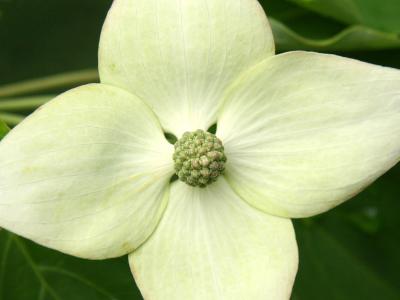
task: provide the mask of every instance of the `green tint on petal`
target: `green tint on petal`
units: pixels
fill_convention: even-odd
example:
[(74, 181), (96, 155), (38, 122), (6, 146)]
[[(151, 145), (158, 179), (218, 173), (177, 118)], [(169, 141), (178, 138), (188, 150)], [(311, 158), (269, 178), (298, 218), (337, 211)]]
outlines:
[(305, 217), (323, 212), (350, 198), (362, 190), (398, 162), (400, 155), (400, 71), (373, 65), (337, 56), (303, 52), (289, 52), (267, 60), (242, 77), (229, 91), (226, 102), (220, 113), (217, 136), (223, 141), (227, 158), (226, 175), (233, 188), (250, 204), (266, 212), (286, 217)]
[(203, 189), (191, 187), (181, 182), (176, 182), (172, 185), (169, 204), (162, 220), (153, 235), (136, 251), (129, 256), (130, 265), (136, 281), (145, 299), (164, 300), (188, 299), (193, 300), (236, 300), (249, 299), (260, 300), (271, 299), (278, 300), (289, 299), (298, 264), (297, 247), (293, 228), (290, 220), (265, 214), (251, 207), (238, 197), (222, 177), (215, 183)]
[(173, 172), (172, 158), (173, 147), (165, 140), (158, 121), (152, 112), (138, 99), (125, 91), (105, 85), (93, 84), (75, 89), (63, 94), (40, 108), (10, 132), (0, 144), (0, 226), (48, 247), (73, 255), (93, 259), (113, 257), (130, 253), (150, 235), (160, 219), (168, 198), (169, 177)]
[(99, 52), (99, 65), (101, 82), (121, 87), (128, 90), (147, 102), (159, 117), (165, 130), (173, 133), (179, 138), (185, 131), (204, 130), (215, 123), (218, 104), (225, 89), (240, 73), (274, 53), (274, 44), (271, 30), (263, 10), (257, 0), (211, 0), (196, 1), (176, 0), (115, 0), (107, 17), (102, 33)]

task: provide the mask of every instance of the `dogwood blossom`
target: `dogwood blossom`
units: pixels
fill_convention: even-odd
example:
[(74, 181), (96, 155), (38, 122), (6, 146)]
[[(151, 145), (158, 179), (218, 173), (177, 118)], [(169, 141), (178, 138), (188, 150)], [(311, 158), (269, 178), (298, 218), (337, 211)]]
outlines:
[[(83, 258), (104, 259), (128, 254), (133, 275), (145, 299), (219, 299), (289, 299), (297, 269), (298, 257), (295, 236), (290, 218), (307, 217), (327, 211), (355, 195), (398, 162), (400, 155), (400, 71), (337, 56), (298, 51), (275, 55), (273, 36), (264, 12), (257, 0), (115, 0), (103, 27), (99, 51), (99, 68), (101, 83), (82, 86), (62, 94), (39, 109), (10, 132), (0, 144), (0, 226), (48, 247)], [(179, 138), (174, 147), (165, 137), (166, 132)], [(215, 134), (206, 132), (215, 123), (218, 127)], [(176, 172), (180, 180), (170, 180)]]

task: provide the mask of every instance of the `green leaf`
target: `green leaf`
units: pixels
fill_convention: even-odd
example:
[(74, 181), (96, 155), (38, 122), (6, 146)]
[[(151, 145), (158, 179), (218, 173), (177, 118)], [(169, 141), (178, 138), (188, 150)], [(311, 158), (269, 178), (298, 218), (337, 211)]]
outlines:
[(323, 16), (289, 2), (278, 0), (262, 0), (261, 3), (268, 16), (269, 19), (273, 19), (284, 24), (286, 26), (294, 29), (296, 33), (311, 39), (325, 39), (330, 37), (345, 29), (346, 26), (332, 19)]
[(7, 134), (10, 129), (8, 127), (1, 119), (0, 121), (0, 140)]
[(335, 51), (373, 50), (396, 48), (400, 48), (400, 39), (398, 35), (379, 31), (362, 26), (350, 26), (328, 38), (318, 39), (312, 39), (297, 33), (281, 22), (270, 17), (270, 21), (272, 28), (276, 44), (279, 51), (296, 50), (302, 49), (305, 50), (326, 51), (330, 52)]
[(400, 37), (395, 33), (389, 33), (384, 31), (380, 31), (363, 25), (354, 25), (348, 26), (326, 17), (287, 1), (269, 0), (262, 0), (261, 2), (269, 17), (278, 51), (299, 50), (308, 50), (330, 52), (342, 52), (347, 51), (393, 49), (400, 48)]
[(128, 266), (127, 257), (105, 261), (92, 261), (79, 259), (39, 246), (8, 232), (0, 230), (0, 299), (25, 300), (29, 299), (82, 300), (106, 300), (143, 299), (136, 288)]
[(378, 299), (393, 300), (400, 299), (400, 287), (398, 283), (398, 271), (400, 267), (400, 257), (398, 253), (400, 246), (400, 220), (397, 215), (400, 210), (398, 182), (400, 178), (400, 167), (396, 167), (364, 192), (352, 200), (328, 213), (309, 219), (295, 221), (295, 225), (300, 254), (300, 268), (296, 281), (292, 299), (297, 300), (325, 299), (350, 300), (374, 300)]
[(359, 24), (380, 30), (391, 32), (400, 33), (400, 1), (396, 0), (326, 0), (289, 0), (323, 15), (331, 17), (348, 24)]

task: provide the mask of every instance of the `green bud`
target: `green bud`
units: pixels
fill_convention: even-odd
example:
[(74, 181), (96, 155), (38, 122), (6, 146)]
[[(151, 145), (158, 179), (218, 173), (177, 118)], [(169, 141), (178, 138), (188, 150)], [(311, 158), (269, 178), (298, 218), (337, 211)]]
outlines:
[(183, 181), (192, 186), (205, 187), (215, 181), (225, 170), (225, 163), (227, 159), (224, 153), (224, 148), (221, 141), (213, 134), (201, 130), (197, 130), (193, 132), (185, 132), (179, 140), (174, 144), (175, 150), (173, 157), (175, 171), (181, 181)]

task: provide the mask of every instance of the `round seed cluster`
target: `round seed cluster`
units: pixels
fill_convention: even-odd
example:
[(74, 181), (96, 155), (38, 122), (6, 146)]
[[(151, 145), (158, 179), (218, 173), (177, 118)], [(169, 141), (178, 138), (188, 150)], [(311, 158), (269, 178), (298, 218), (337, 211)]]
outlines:
[(225, 169), (225, 163), (227, 159), (224, 153), (224, 148), (221, 141), (213, 134), (202, 130), (197, 130), (193, 132), (187, 132), (174, 144), (175, 150), (173, 157), (175, 165), (175, 171), (181, 181), (183, 181), (192, 186), (204, 187), (216, 181), (219, 175), (223, 173)]

